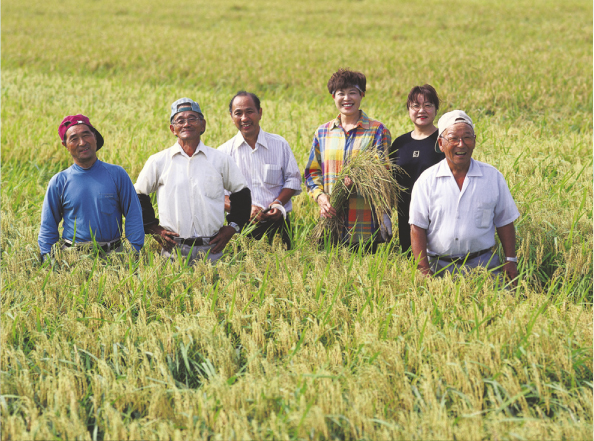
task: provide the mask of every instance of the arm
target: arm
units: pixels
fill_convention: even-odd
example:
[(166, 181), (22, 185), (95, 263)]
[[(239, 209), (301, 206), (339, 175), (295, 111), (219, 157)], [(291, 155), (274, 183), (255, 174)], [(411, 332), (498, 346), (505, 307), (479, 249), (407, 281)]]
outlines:
[(325, 192), (324, 194), (321, 152), (317, 133), (316, 132), (310, 153), (308, 163), (305, 169), (304, 174), (306, 185), (311, 196), (318, 204), (320, 208), (320, 215), (327, 218), (336, 216), (336, 211), (330, 203), (330, 198)]
[(387, 169), (391, 168), (390, 158), (391, 134), (389, 130), (382, 124), (376, 133), (374, 140), (373, 146), (384, 161)]
[(59, 240), (58, 226), (62, 219), (62, 211), (61, 192), (58, 183), (58, 178), (55, 177), (50, 180), (46, 194), (42, 206), (40, 232), (39, 230), (38, 242), (42, 259), (44, 255), (49, 254), (53, 245)]
[[(249, 221), (251, 209), (251, 193), (248, 187), (244, 187), (244, 188), (234, 193), (229, 196), (230, 204), (230, 212), (227, 216), (227, 220), (229, 223), (234, 222), (241, 228)], [(211, 249), (212, 253), (219, 253), (223, 250), (236, 231), (234, 227), (228, 225), (222, 227), (217, 234), (211, 239), (210, 243), (216, 245)]]
[(144, 232), (153, 236), (166, 250), (170, 251), (175, 246), (175, 242), (173, 238), (179, 236), (178, 234), (167, 230), (160, 226), (155, 214), (149, 195), (157, 190), (159, 179), (158, 165), (157, 165), (153, 155), (147, 162), (139, 175), (136, 183), (134, 187), (137, 193), (142, 212)]
[(143, 219), (141, 206), (132, 182), (124, 169), (121, 169), (119, 192), (120, 197), (121, 211), (125, 217), (125, 227), (126, 237), (137, 252), (143, 247), (145, 236), (143, 224)]
[[(516, 244), (516, 237), (514, 224), (512, 222), (496, 229), (497, 233), (504, 251), (505, 257), (516, 257), (516, 252), (515, 248)], [(517, 264), (516, 262), (508, 262), (506, 261), (503, 266), (503, 271), (515, 285), (517, 283), (516, 279), (518, 275)]]
[(430, 268), (429, 261), (427, 255), (427, 236), (426, 229), (421, 228), (411, 223), (411, 246), (413, 255), (417, 261), (418, 269), (421, 273), (427, 276), (434, 275)]
[[(280, 202), (283, 206), (287, 204), (296, 192), (297, 191), (289, 188), (283, 188), (280, 193), (278, 197), (269, 205), (269, 207)], [(268, 212), (264, 214), (259, 214), (257, 218), (258, 222), (263, 220), (268, 221), (274, 221), (278, 220), (283, 216), (281, 210), (274, 208)]]
[(178, 234), (165, 229), (159, 225), (159, 222), (155, 215), (154, 209), (149, 196), (145, 194), (138, 194), (139, 203), (141, 207), (144, 231), (145, 234), (150, 234), (169, 252), (176, 244), (173, 238), (179, 236)]

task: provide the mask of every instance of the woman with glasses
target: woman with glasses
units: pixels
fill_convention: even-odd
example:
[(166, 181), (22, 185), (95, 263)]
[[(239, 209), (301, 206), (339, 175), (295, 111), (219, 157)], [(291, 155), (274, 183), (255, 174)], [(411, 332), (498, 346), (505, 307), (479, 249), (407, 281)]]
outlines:
[(435, 89), (429, 84), (413, 87), (409, 93), (407, 101), (407, 107), (410, 119), (414, 125), (414, 130), (395, 139), (390, 149), (390, 157), (393, 164), (398, 166), (406, 173), (394, 173), (399, 185), (407, 189), (401, 193), (401, 199), (398, 205), (398, 222), (400, 246), (402, 251), (410, 254), (411, 242), (409, 220), (409, 211), (412, 187), (423, 171), (444, 159), (445, 155), (441, 152), (436, 152), (435, 147), (438, 136), (438, 130), (434, 123), (440, 100)]

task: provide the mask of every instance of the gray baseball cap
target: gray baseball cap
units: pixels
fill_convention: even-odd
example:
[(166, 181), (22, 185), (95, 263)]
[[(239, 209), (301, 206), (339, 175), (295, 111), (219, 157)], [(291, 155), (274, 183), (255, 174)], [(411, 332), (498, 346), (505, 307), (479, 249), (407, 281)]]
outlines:
[[(170, 122), (172, 122), (175, 115), (178, 113), (185, 111), (193, 111), (198, 113), (204, 117), (204, 116), (198, 103), (197, 103), (191, 99), (187, 98), (182, 98), (175, 101), (171, 106), (171, 111)], [(187, 104), (186, 106), (178, 107), (182, 104)]]

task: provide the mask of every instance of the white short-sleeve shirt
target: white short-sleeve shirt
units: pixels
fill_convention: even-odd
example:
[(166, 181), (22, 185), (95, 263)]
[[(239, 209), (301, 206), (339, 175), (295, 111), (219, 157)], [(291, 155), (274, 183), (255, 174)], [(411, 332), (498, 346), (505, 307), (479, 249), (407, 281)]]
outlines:
[(460, 256), (490, 248), (495, 245), (495, 229), (513, 222), (520, 215), (503, 176), (497, 169), (488, 164), (471, 159), (470, 167), (460, 190), (449, 167), (446, 158), (421, 174), (413, 188), (410, 208), (409, 223), (427, 230), (427, 251), (429, 255)]
[[(288, 142), (281, 136), (274, 134), (268, 133), (260, 129), (254, 150), (246, 143), (241, 132), (219, 147), (218, 150), (224, 152), (232, 157), (244, 175), (252, 195), (252, 204), (264, 208), (269, 206), (279, 195), (283, 188), (296, 190), (295, 196), (301, 193), (301, 175), (294, 156)], [(287, 212), (292, 211), (292, 202), (290, 201), (284, 206)]]
[(235, 162), (227, 155), (201, 143), (190, 158), (177, 142), (173, 146), (149, 157), (134, 186), (138, 194), (149, 194), (156, 192), (157, 197), (159, 222), (163, 228), (178, 233), (181, 238), (214, 236), (224, 224), (224, 190), (234, 193), (246, 187), (247, 184)]

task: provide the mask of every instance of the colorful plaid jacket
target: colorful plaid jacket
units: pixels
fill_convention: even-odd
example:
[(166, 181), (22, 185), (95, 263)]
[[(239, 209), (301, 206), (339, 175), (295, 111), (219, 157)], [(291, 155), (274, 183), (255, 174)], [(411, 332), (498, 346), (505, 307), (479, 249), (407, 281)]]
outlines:
[[(351, 157), (368, 148), (375, 148), (386, 160), (386, 166), (389, 167), (388, 155), (391, 142), (391, 135), (389, 131), (381, 122), (370, 119), (362, 110), (356, 127), (347, 133), (341, 126), (340, 115), (335, 119), (319, 127), (315, 134), (308, 162), (304, 173), (307, 189), (315, 201), (321, 193), (331, 194), (336, 180), (342, 169), (345, 162)], [(355, 194), (349, 198), (348, 208), (345, 215), (345, 235), (350, 231), (353, 243), (366, 241), (379, 229), (379, 223), (373, 214), (371, 207), (359, 195)]]

